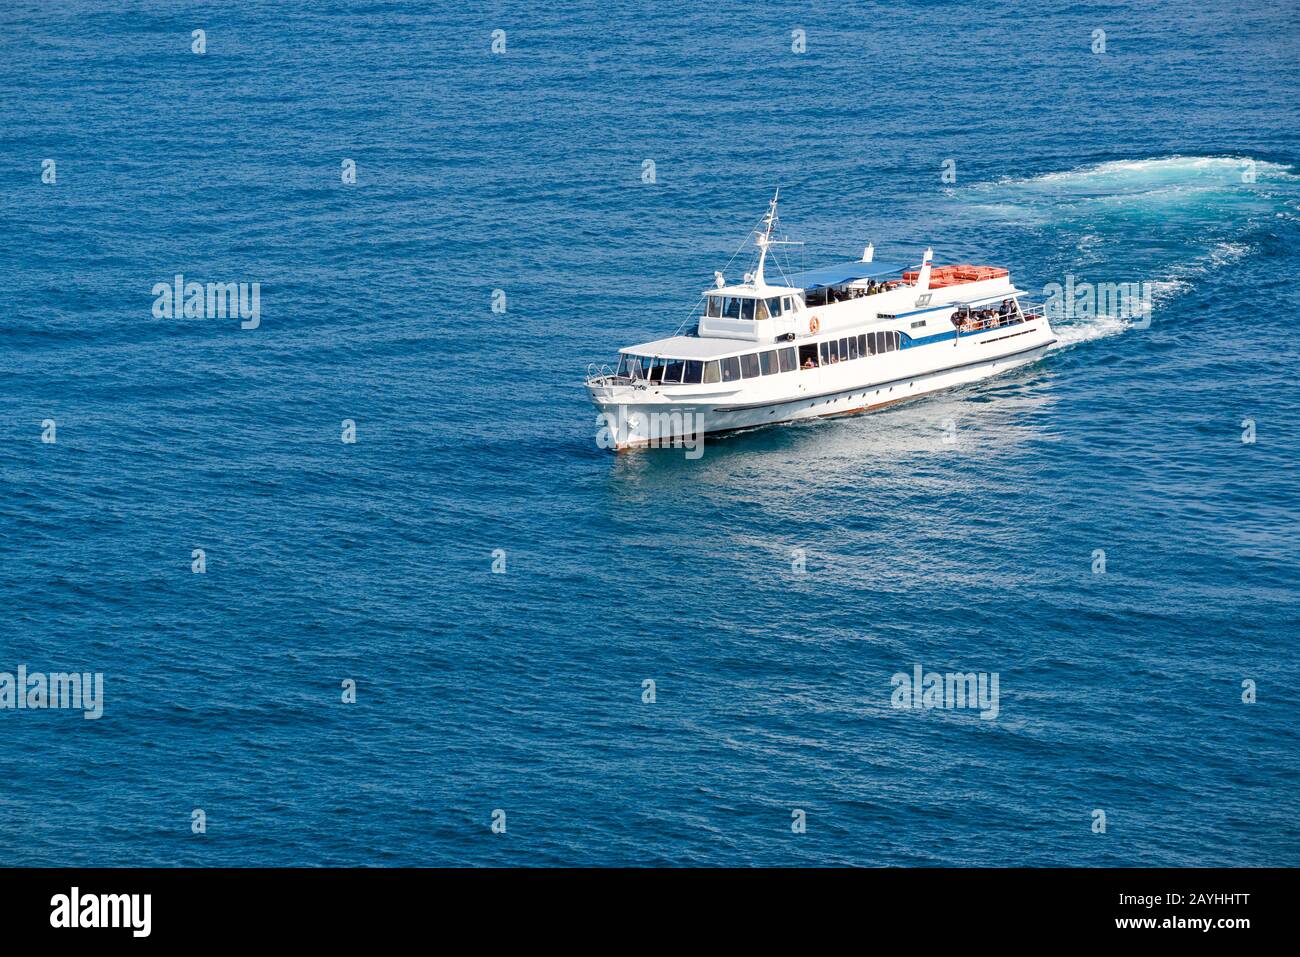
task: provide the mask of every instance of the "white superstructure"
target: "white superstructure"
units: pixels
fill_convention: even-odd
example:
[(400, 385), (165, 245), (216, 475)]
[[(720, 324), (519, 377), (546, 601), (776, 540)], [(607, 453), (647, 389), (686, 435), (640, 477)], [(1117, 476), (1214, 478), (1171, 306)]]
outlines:
[(758, 264), (742, 283), (726, 284), (718, 272), (716, 287), (707, 291), (695, 328), (686, 334), (622, 348), (617, 368), (590, 371), (585, 385), (600, 413), (605, 445), (619, 449), (670, 443), (675, 439), (808, 418), (860, 412), (993, 375), (1038, 359), (1057, 340), (1040, 310), (1024, 309), (1007, 270), (984, 266), (933, 267), (928, 248), (918, 269), (876, 261), (869, 245), (860, 260), (796, 273), (778, 285), (768, 284), (765, 269), (777, 222), (775, 197), (756, 237)]

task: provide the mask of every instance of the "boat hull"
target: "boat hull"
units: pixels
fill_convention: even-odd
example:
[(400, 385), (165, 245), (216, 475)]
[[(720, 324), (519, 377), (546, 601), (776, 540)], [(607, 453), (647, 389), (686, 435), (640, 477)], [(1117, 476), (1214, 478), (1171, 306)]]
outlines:
[[(638, 448), (688, 445), (708, 435), (797, 421), (870, 412), (902, 401), (989, 378), (1040, 359), (1056, 341), (1044, 320), (1040, 328), (1025, 330), (1016, 339), (987, 336), (895, 353), (875, 368), (857, 368), (857, 362), (787, 374), (800, 380), (792, 393), (788, 385), (781, 395), (743, 388), (692, 395), (671, 387), (635, 386), (588, 386), (592, 400), (598, 410), (599, 445), (621, 451)], [(771, 377), (777, 386), (784, 375)], [(927, 353), (908, 357), (907, 352)], [(747, 381), (766, 384), (763, 379)]]

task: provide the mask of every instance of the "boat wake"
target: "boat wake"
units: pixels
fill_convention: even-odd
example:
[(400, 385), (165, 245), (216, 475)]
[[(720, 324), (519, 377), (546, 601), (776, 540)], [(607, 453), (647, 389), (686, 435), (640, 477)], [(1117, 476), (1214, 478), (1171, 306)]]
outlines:
[[(1039, 262), (1021, 262), (1021, 275), (1040, 276), (1045, 284), (1066, 282), (1067, 275), (1077, 283), (1146, 283), (1155, 322), (1161, 310), (1217, 272), (1257, 254), (1282, 222), (1300, 223), (1300, 179), (1290, 166), (1244, 157), (1174, 157), (1113, 161), (1025, 178), (1010, 178), (957, 190), (954, 195), (966, 218), (1015, 238), (1030, 234)], [(1134, 322), (1099, 311), (1055, 320), (1060, 349), (1123, 333)]]

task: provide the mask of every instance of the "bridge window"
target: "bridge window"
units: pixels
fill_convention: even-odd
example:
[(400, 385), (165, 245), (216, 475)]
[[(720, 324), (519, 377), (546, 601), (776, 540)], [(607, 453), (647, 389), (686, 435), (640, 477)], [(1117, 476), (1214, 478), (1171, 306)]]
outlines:
[(710, 318), (718, 318), (722, 316), (722, 296), (710, 295), (706, 297), (706, 316)]
[(717, 360), (705, 362), (703, 372), (703, 382), (706, 384), (715, 384), (720, 381), (719, 364)]
[(680, 383), (682, 380), (682, 373), (684, 364), (683, 360), (677, 359), (668, 359), (664, 368), (663, 379), (664, 383)]
[(753, 320), (755, 303), (754, 299), (744, 299), (740, 301), (741, 308), (740, 317), (743, 320)]
[(758, 353), (751, 353), (740, 357), (741, 371), (744, 378), (754, 378), (760, 376), (760, 362)]
[(699, 360), (688, 360), (684, 364), (683, 384), (699, 384), (701, 381), (703, 362)]
[(740, 318), (740, 300), (736, 297), (725, 297), (724, 301), (723, 312), (724, 317), (729, 318)]
[(722, 376), (723, 383), (736, 381), (740, 379), (740, 366), (738, 357), (729, 357), (721, 360)]

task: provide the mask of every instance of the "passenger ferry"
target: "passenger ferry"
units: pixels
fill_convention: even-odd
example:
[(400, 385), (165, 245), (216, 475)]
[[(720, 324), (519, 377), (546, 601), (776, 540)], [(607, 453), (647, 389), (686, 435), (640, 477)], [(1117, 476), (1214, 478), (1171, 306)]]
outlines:
[(715, 288), (706, 291), (693, 328), (678, 335), (621, 349), (617, 367), (589, 367), (585, 386), (600, 414), (601, 444), (620, 450), (642, 446), (678, 444), (703, 435), (784, 422), (869, 411), (924, 394), (979, 380), (1037, 360), (1057, 341), (1042, 310), (1023, 304), (1006, 268), (964, 265), (934, 266), (929, 248), (918, 268), (876, 261), (870, 244), (859, 260), (802, 271), (769, 285), (765, 272), (770, 247), (794, 243), (774, 239), (779, 190), (755, 234), (758, 266), (739, 283), (731, 285), (717, 272)]

